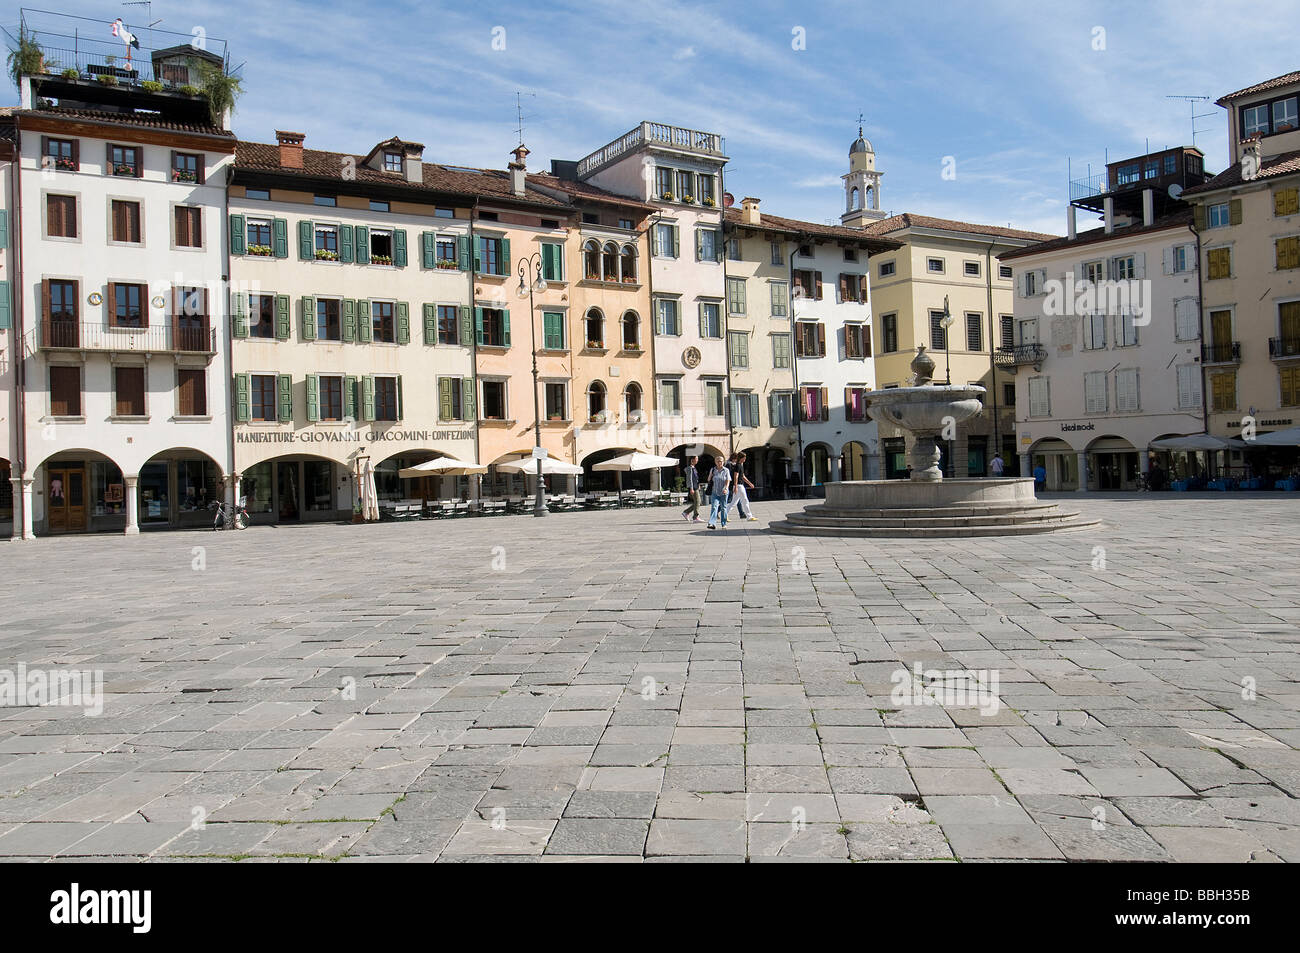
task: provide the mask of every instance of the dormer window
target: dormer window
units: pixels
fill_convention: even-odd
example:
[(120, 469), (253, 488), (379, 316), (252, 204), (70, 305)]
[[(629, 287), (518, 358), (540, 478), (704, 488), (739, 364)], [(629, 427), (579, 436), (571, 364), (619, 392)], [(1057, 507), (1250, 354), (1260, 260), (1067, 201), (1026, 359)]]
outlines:
[(384, 171), (401, 174), (403, 166), (401, 153), (395, 152), (384, 152)]
[(1274, 100), (1244, 107), (1241, 113), (1243, 137), (1248, 138), (1255, 135), (1264, 136), (1294, 131), (1300, 127), (1300, 103), (1297, 96), (1292, 95)]

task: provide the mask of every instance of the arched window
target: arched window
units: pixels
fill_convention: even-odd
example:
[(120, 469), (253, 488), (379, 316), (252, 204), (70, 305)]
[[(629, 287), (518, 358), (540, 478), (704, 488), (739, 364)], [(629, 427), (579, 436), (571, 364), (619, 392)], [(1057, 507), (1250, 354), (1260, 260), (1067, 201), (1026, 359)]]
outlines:
[(618, 272), (618, 249), (616, 243), (610, 242), (604, 246), (602, 265), (602, 277), (604, 281), (615, 282), (619, 281)]
[(594, 422), (603, 422), (606, 409), (606, 389), (601, 381), (593, 381), (587, 391), (589, 419)]
[(601, 276), (600, 265), (600, 244), (593, 239), (584, 244), (584, 277), (589, 280), (600, 280)]
[(855, 186), (851, 189), (850, 196), (850, 210), (861, 209), (860, 200), (860, 196), (859, 189)]
[(586, 314), (585, 321), (586, 346), (590, 348), (604, 348), (604, 318), (602, 312), (596, 308), (590, 308)]
[(862, 208), (872, 207), (873, 195), (873, 189), (871, 186), (867, 186), (865, 192), (865, 198)]
[(640, 346), (640, 320), (638, 314), (634, 311), (627, 311), (624, 315), (622, 333), (624, 350), (638, 350)]
[(639, 384), (635, 382), (629, 382), (625, 391), (624, 397), (626, 416), (630, 422), (635, 414), (639, 414), (642, 409), (642, 392)]
[(631, 244), (623, 246), (621, 254), (621, 281), (628, 283), (635, 283), (637, 279), (636, 256), (635, 248)]

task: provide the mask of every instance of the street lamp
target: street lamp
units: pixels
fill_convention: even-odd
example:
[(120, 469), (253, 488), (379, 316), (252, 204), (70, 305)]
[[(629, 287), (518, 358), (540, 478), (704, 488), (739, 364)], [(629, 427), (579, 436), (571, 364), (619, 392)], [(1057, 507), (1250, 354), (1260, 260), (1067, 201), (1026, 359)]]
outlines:
[(954, 318), (950, 311), (949, 304), (949, 296), (945, 295), (944, 303), (943, 316), (940, 322), (944, 330), (944, 342), (946, 373), (946, 383), (951, 385), (950, 362), (950, 337), (948, 332), (954, 322)]
[[(535, 421), (535, 456), (537, 467), (537, 479), (533, 516), (540, 517), (547, 515), (542, 476), (542, 460), (544, 455), (541, 451), (540, 424), (539, 384), (537, 356), (535, 311), (533, 299), (534, 291), (541, 293), (546, 291), (548, 286), (542, 274), (542, 265), (540, 253), (536, 252), (525, 258), (521, 258), (518, 265), (519, 283), (517, 291), (519, 298), (527, 297), (529, 301), (532, 348), (532, 368)], [(534, 280), (529, 280), (530, 273), (535, 276)]]

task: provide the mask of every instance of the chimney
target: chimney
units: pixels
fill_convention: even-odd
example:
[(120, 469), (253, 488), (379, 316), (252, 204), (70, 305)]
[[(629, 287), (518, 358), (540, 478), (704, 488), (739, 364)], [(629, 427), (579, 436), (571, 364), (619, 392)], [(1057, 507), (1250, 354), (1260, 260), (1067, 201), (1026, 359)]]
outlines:
[(1149, 188), (1143, 190), (1143, 227), (1150, 226), (1154, 223), (1154, 191)]
[(300, 170), (304, 168), (303, 159), (303, 142), (306, 136), (300, 133), (276, 130), (276, 136), (279, 147), (279, 162), (281, 168)]
[(1067, 209), (1067, 236), (1070, 241), (1076, 240), (1077, 231), (1076, 206), (1070, 205)]
[(526, 182), (526, 158), (530, 151), (522, 143), (511, 153), (514, 157), (513, 161), (509, 163), (508, 167), (511, 189), (514, 195), (521, 196), (525, 194)]
[(404, 166), (405, 177), (408, 182), (415, 184), (423, 184), (422, 159), (423, 146), (411, 143), (405, 146)]
[(761, 215), (759, 211), (760, 199), (752, 197), (744, 197), (741, 201), (742, 208), (741, 213), (741, 218), (743, 223), (749, 225), (761, 225)]
[(1103, 201), (1104, 215), (1104, 233), (1108, 235), (1113, 233), (1115, 225), (1114, 204), (1113, 196), (1106, 196)]

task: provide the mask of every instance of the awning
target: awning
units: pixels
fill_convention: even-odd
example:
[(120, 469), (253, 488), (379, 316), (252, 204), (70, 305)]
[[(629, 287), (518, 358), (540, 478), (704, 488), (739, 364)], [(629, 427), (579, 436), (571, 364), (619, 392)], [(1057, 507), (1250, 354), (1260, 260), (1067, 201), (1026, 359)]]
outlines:
[(487, 467), (471, 461), (463, 461), (449, 456), (438, 458), (405, 468), (401, 469), (398, 474), (400, 478), (418, 478), (427, 476), (448, 475), (461, 475), (486, 472)]
[(665, 457), (639, 452), (632, 452), (592, 465), (592, 471), (618, 471), (622, 472), (655, 469), (680, 466), (682, 461), (671, 457)]
[(1284, 430), (1258, 435), (1252, 440), (1244, 442), (1247, 447), (1258, 445), (1269, 446), (1300, 446), (1300, 427), (1293, 427)]
[(1149, 447), (1159, 450), (1184, 451), (1215, 451), (1244, 448), (1246, 444), (1242, 441), (1235, 438), (1225, 439), (1202, 433), (1182, 436), (1164, 438), (1151, 441)]

